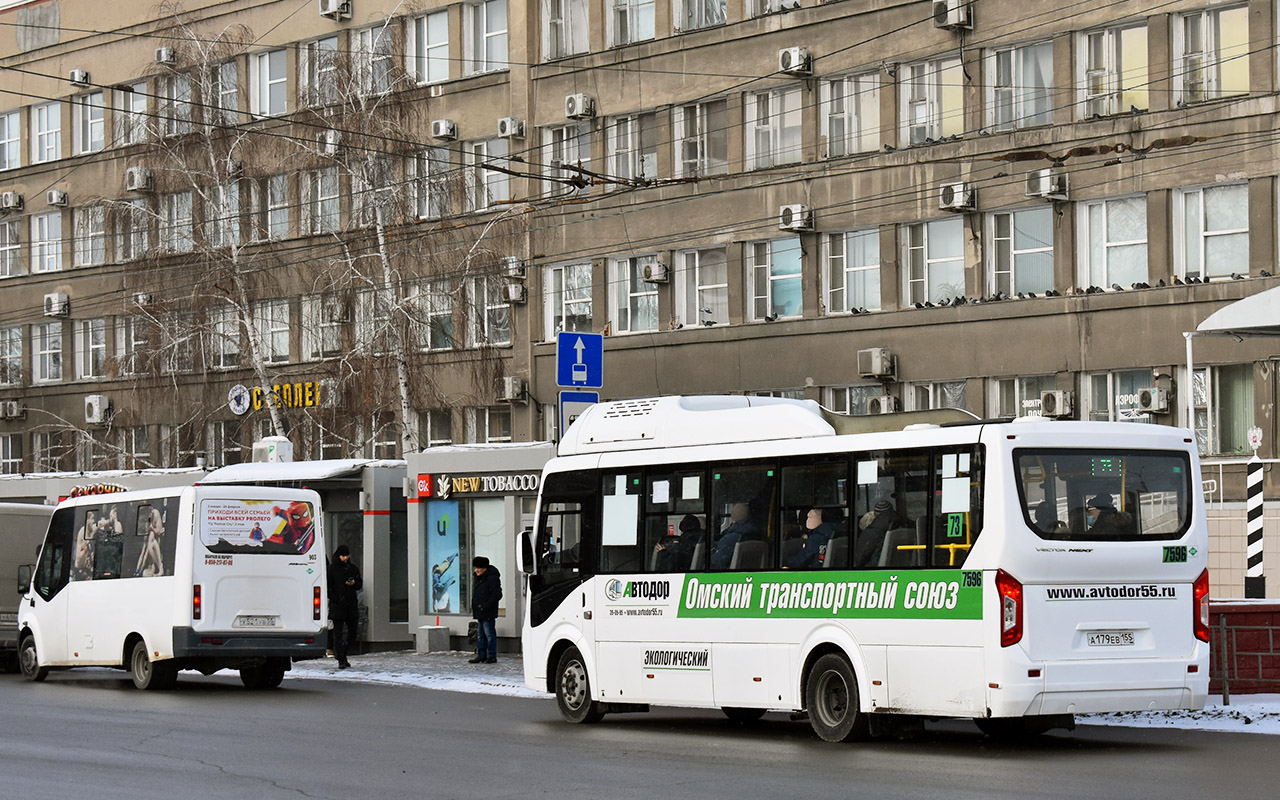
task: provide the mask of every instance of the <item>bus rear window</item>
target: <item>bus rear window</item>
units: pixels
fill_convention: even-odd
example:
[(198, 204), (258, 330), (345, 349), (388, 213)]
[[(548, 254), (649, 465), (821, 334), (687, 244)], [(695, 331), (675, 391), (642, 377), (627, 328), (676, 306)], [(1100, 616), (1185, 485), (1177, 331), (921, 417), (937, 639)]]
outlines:
[(1180, 538), (1189, 526), (1193, 499), (1189, 457), (1183, 452), (1063, 449), (1045, 450), (1019, 449), (1013, 455), (1019, 479), (1019, 497), (1026, 523), (1040, 538), (1089, 541), (1171, 540)]
[(222, 499), (208, 499), (201, 502), (200, 527), (200, 539), (210, 553), (238, 554), (245, 553), (274, 554), (301, 554), (309, 551), (315, 540), (315, 510), (312, 504), (304, 501), (277, 501)]

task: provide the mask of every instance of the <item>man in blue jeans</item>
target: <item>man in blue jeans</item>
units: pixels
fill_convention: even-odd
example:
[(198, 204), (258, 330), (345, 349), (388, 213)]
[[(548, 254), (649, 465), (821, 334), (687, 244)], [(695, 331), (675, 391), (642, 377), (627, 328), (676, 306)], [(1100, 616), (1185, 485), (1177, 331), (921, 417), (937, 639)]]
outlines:
[(476, 556), (473, 560), (473, 569), (475, 577), (472, 588), (471, 605), (473, 616), (477, 621), (477, 655), (468, 663), (496, 663), (497, 646), (496, 627), (495, 623), (502, 594), (501, 576), (498, 569), (490, 564), (486, 557)]

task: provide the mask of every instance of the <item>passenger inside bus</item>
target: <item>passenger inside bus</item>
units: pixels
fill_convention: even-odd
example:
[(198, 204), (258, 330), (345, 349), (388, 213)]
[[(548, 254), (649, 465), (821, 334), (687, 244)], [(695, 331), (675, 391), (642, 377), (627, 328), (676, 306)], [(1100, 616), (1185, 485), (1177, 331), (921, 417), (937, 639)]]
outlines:
[[(761, 526), (751, 517), (749, 504), (740, 501), (731, 507), (728, 526), (715, 544), (711, 554), (711, 569), (731, 569), (735, 553), (740, 543), (756, 542), (765, 543), (765, 537)], [(763, 560), (763, 549), (760, 555), (756, 560)], [(745, 567), (750, 565), (740, 563), (739, 567)]]
[(805, 521), (799, 549), (786, 560), (785, 567), (792, 569), (818, 569), (823, 567), (830, 542), (841, 529), (842, 514), (836, 509), (812, 507), (808, 510)]
[(853, 567), (858, 568), (875, 567), (880, 558), (886, 535), (890, 530), (902, 527), (906, 524), (899, 516), (888, 499), (881, 498), (873, 506), (874, 516), (859, 534), (854, 550)]
[(1102, 493), (1095, 496), (1088, 501), (1086, 505), (1087, 525), (1093, 533), (1103, 536), (1126, 536), (1133, 533), (1133, 516), (1127, 512), (1117, 511), (1114, 506), (1112, 498), (1109, 494)]
[(699, 518), (692, 514), (685, 514), (679, 524), (679, 535), (656, 543), (651, 564), (651, 570), (659, 572), (680, 572), (690, 568), (695, 548), (703, 540), (703, 526)]
[(1058, 519), (1056, 509), (1053, 504), (1046, 500), (1038, 504), (1034, 511), (1034, 519), (1037, 528), (1047, 534), (1061, 534), (1069, 532), (1066, 524)]

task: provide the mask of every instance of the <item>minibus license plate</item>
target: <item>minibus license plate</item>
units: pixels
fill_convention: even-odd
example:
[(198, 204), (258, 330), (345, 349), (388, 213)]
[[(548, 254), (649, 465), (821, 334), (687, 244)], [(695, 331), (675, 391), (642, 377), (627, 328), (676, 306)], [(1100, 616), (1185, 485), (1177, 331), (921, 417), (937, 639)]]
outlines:
[(1131, 631), (1100, 631), (1088, 633), (1088, 645), (1092, 647), (1095, 646), (1130, 646), (1134, 645), (1134, 633)]
[(239, 616), (236, 620), (236, 627), (274, 627), (278, 625), (278, 617), (265, 615), (251, 615), (247, 616)]

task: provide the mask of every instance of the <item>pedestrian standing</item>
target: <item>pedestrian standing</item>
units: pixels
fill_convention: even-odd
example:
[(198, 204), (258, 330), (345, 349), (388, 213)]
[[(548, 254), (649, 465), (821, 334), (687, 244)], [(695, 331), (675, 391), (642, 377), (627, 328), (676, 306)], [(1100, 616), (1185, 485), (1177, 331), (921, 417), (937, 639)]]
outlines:
[(347, 656), (349, 648), (357, 641), (357, 628), (359, 612), (358, 593), (362, 586), (362, 580), (359, 569), (350, 559), (350, 549), (345, 545), (339, 545), (334, 552), (335, 560), (329, 564), (327, 575), (328, 583), (329, 615), (332, 625), (332, 647), (340, 669), (344, 669), (350, 666)]
[(473, 616), (477, 621), (477, 654), (468, 663), (496, 663), (497, 657), (496, 619), (502, 594), (501, 576), (498, 569), (484, 556), (476, 556), (473, 560), (473, 570), (475, 577), (472, 590), (471, 605)]

